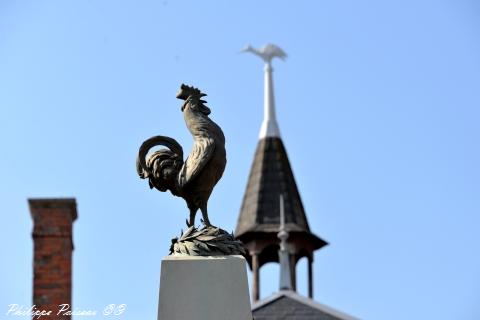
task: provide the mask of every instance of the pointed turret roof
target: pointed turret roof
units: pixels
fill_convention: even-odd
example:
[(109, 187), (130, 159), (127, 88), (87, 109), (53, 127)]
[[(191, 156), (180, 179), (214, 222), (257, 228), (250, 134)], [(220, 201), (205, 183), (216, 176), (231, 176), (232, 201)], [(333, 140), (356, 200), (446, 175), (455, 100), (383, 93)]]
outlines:
[(282, 139), (278, 137), (264, 137), (259, 140), (243, 200), (235, 233), (236, 237), (243, 237), (250, 233), (277, 233), (280, 227), (280, 214), (279, 195), (283, 194), (285, 206), (285, 230), (290, 233), (305, 233), (313, 242), (314, 250), (320, 248), (327, 243), (312, 233), (311, 233), (300, 196)]

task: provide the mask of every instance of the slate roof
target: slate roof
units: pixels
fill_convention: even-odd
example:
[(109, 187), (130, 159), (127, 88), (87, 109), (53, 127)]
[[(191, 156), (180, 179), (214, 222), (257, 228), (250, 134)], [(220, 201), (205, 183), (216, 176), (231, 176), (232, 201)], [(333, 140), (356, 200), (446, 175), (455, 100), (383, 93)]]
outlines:
[(280, 137), (267, 137), (259, 140), (250, 173), (236, 229), (235, 236), (241, 240), (250, 234), (267, 233), (278, 233), (280, 221), (279, 195), (283, 193), (285, 204), (285, 212), (286, 232), (301, 233), (313, 243), (316, 250), (327, 243), (309, 231), (310, 230), (301, 199), (283, 142)]
[(292, 291), (285, 290), (277, 293), (252, 305), (252, 311), (254, 320), (358, 320), (358, 319), (308, 298), (302, 296)]

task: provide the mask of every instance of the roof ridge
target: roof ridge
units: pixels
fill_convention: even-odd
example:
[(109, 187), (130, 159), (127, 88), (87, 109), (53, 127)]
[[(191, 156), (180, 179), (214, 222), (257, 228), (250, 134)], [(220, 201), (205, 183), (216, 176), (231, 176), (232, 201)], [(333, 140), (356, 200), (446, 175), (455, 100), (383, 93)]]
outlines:
[(283, 297), (286, 297), (313, 308), (321, 311), (330, 315), (338, 318), (342, 320), (360, 320), (357, 318), (326, 305), (290, 290), (281, 290), (264, 299), (252, 304), (252, 312), (267, 306), (273, 303)]

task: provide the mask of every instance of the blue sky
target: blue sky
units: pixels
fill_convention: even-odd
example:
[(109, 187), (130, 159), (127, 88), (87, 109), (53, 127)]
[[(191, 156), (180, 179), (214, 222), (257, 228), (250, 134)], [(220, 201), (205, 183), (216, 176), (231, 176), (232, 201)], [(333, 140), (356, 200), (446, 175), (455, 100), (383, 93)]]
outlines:
[[(3, 221), (0, 236), (0, 314), (5, 314), (9, 303), (31, 305), (32, 256), (31, 223), (26, 198), (31, 197), (77, 197), (79, 216), (74, 228), (74, 308), (98, 310), (111, 303), (127, 303), (126, 319), (152, 319), (156, 317), (160, 261), (167, 253), (170, 239), (183, 229), (187, 211), (182, 199), (152, 191), (136, 175), (134, 164), (137, 150), (142, 140), (157, 134), (173, 136), (188, 150), (192, 144), (174, 95), (182, 82), (200, 87), (207, 94), (212, 118), (223, 127), (227, 140), (228, 166), (209, 203), (212, 222), (229, 230), (234, 230), (262, 119), (263, 87), (262, 62), (253, 56), (237, 54), (248, 42), (257, 47), (273, 41), (290, 54), (286, 62), (274, 61), (277, 117), (312, 230), (331, 244), (315, 254), (315, 300), (364, 319), (478, 319), (480, 315), (480, 174), (479, 127), (480, 111), (480, 5), (475, 0), (331, 1), (5, 1), (0, 2), (0, 147), (0, 213)], [(262, 271), (262, 298), (272, 294), (278, 287), (278, 267), (268, 264)], [(298, 266), (300, 292), (306, 294), (305, 262)]]

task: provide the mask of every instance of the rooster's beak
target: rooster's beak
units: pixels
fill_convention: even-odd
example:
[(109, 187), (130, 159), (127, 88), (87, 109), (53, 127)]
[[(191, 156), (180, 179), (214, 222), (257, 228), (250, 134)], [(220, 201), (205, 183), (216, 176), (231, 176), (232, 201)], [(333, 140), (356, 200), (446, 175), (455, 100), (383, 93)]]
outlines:
[(188, 97), (182, 89), (180, 89), (177, 93), (176, 97), (177, 99), (186, 100)]

